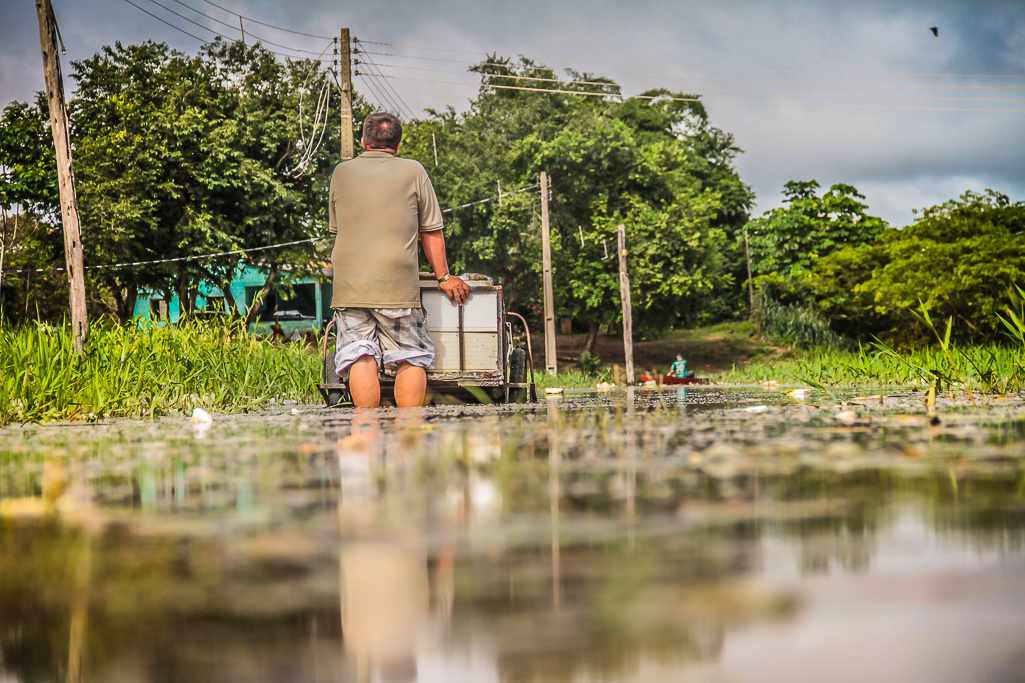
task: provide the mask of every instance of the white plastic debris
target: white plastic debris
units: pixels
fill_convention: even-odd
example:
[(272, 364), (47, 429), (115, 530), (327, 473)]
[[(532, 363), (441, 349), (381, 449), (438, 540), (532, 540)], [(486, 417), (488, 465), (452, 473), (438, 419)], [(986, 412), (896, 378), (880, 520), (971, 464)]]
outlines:
[(564, 388), (560, 387), (550, 387), (545, 389), (545, 393), (548, 395), (559, 395), (564, 393)]
[(797, 389), (789, 391), (784, 391), (783, 394), (785, 396), (797, 399), (804, 399), (809, 398), (811, 394), (811, 390), (805, 388), (803, 389)]
[(193, 412), (190, 421), (193, 424), (203, 424), (208, 425), (213, 422), (213, 418), (211, 414), (202, 408), (196, 407)]
[(754, 405), (743, 408), (743, 410), (748, 413), (755, 414), (759, 414), (768, 411), (768, 406), (764, 405)]
[(846, 424), (853, 424), (857, 419), (857, 412), (850, 410), (845, 410), (836, 414), (835, 419), (839, 422)]
[(299, 415), (300, 413), (301, 412), (297, 409), (294, 408), (289, 412), (293, 415)]

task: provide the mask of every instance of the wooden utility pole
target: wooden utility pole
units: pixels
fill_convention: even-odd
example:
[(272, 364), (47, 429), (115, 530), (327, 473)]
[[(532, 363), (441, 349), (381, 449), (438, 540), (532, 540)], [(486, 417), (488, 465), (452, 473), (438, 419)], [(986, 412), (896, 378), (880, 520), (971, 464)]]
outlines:
[(48, 101), (51, 128), (55, 147), (65, 248), (66, 268), (69, 284), (70, 311), (75, 352), (82, 353), (88, 330), (84, 273), (83, 253), (80, 222), (72, 163), (69, 130), (57, 44), (57, 26), (50, 0), (35, 0), (40, 33), (40, 41)]
[(634, 374), (632, 327), (632, 308), (630, 296), (630, 285), (627, 270), (627, 263), (626, 259), (627, 253), (625, 242), (625, 225), (621, 224), (618, 227), (618, 249), (623, 320), (623, 331), (626, 371), (626, 380), (628, 385), (633, 385), (635, 380)]
[(342, 28), (340, 42), (340, 55), (341, 103), (340, 107), (341, 121), (341, 155), (342, 161), (354, 158), (353, 118), (352, 113), (352, 78), (350, 44), (350, 28)]
[(557, 372), (554, 305), (550, 230), (548, 205), (549, 193), (549, 185), (547, 173), (542, 171), (540, 176), (543, 262), (543, 291), (545, 355), (546, 371), (553, 374)]
[(751, 262), (749, 249), (748, 234), (746, 227), (744, 229), (745, 253), (746, 257), (748, 280), (750, 304), (753, 312), (754, 306), (754, 301), (753, 286)]

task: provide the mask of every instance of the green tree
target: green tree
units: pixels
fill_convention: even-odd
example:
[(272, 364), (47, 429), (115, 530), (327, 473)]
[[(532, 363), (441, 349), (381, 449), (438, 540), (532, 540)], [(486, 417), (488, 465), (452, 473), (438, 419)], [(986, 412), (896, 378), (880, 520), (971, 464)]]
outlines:
[(954, 318), (954, 335), (964, 340), (980, 341), (998, 339), (1003, 328), (997, 316), (1006, 308), (1013, 285), (1025, 283), (1025, 202), (1012, 203), (1007, 196), (988, 189), (985, 193), (966, 192), (959, 198), (925, 209), (913, 224), (899, 230), (885, 230), (876, 243), (849, 246), (819, 261), (807, 283), (838, 328), (861, 337), (880, 335), (906, 344), (929, 338), (910, 311), (922, 302), (936, 318)]
[[(697, 319), (703, 296), (716, 289), (735, 286), (721, 259), (725, 225), (743, 225), (753, 194), (738, 178), (731, 162), (738, 151), (730, 136), (710, 126), (701, 103), (674, 101), (692, 96), (657, 89), (645, 94), (652, 99), (606, 99), (555, 92), (579, 90), (619, 95), (619, 87), (612, 81), (570, 71), (563, 80), (550, 69), (523, 57), (517, 62), (492, 58), (470, 69), (482, 76), (481, 90), (466, 114), (432, 111), (427, 119), (409, 126), (402, 153), (422, 161), (431, 173), (444, 206), (456, 206), (496, 194), (500, 182), (504, 191), (534, 187), (542, 169), (551, 175), (553, 191), (550, 205), (558, 313), (597, 325), (620, 325), (618, 265), (615, 255), (616, 225), (627, 224), (636, 326), (643, 335)], [(494, 201), (456, 210), (447, 218), (447, 237), (454, 269), (481, 270), (500, 277), (512, 308), (536, 304), (540, 299), (540, 232), (536, 188)], [(494, 85), (524, 86), (541, 92), (496, 89)]]
[[(90, 264), (178, 259), (321, 237), (326, 223), (327, 183), (338, 149), (338, 129), (326, 122), (338, 120), (338, 100), (331, 101), (327, 76), (313, 60), (279, 62), (263, 47), (217, 41), (192, 57), (153, 42), (132, 46), (114, 45), (75, 65), (79, 90), (72, 104), (85, 247)], [(327, 246), (309, 241), (286, 248), (97, 271), (114, 298), (122, 322), (132, 314), (140, 287), (177, 294), (186, 312), (191, 310), (201, 280), (220, 285), (231, 304), (230, 282), (241, 264), (258, 265), (269, 270), (268, 289), (286, 275), (297, 276), (317, 267), (325, 257)], [(314, 109), (321, 113), (315, 127), (311, 114)]]
[(0, 116), (0, 283), (4, 315), (11, 319), (25, 319), (37, 311), (45, 319), (59, 317), (64, 309), (66, 279), (60, 269), (63, 263), (63, 243), (60, 228), (61, 219), (54, 148), (48, 120), (48, 108), (44, 94), (39, 93), (35, 105), (17, 102), (8, 105)]
[(784, 185), (785, 205), (747, 223), (753, 275), (758, 286), (774, 285), (786, 290), (810, 271), (818, 260), (848, 246), (864, 244), (876, 239), (887, 226), (885, 222), (866, 213), (867, 205), (862, 202), (865, 198), (851, 185), (835, 184), (821, 198), (816, 192), (820, 186), (815, 180), (809, 181), (789, 181)]

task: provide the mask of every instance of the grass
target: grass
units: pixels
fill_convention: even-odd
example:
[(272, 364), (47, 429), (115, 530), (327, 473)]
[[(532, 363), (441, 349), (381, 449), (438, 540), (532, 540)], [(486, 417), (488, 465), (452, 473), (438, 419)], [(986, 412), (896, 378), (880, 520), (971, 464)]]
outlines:
[(799, 383), (830, 386), (891, 385), (994, 394), (1020, 393), (1025, 390), (1025, 315), (1018, 315), (1011, 309), (1006, 310), (1008, 317), (1003, 319), (1009, 333), (1010, 344), (958, 345), (950, 340), (954, 320), (947, 320), (945, 330), (942, 334), (923, 305), (913, 314), (936, 337), (936, 345), (899, 352), (879, 341), (850, 352), (821, 347), (808, 353), (804, 358), (771, 365), (754, 365), (721, 373), (719, 381), (725, 383), (751, 383), (775, 380), (781, 383)]
[(309, 402), (320, 400), (315, 385), (321, 374), (321, 359), (300, 345), (281, 345), (252, 338), (241, 323), (215, 323), (190, 321), (174, 326), (145, 325), (120, 327), (104, 319), (92, 324), (86, 352), (79, 357), (73, 352), (70, 328), (45, 326), (13, 328), (0, 326), (0, 424), (63, 419), (95, 419), (130, 416), (156, 416), (199, 406), (222, 411), (244, 411), (265, 405), (271, 398)]

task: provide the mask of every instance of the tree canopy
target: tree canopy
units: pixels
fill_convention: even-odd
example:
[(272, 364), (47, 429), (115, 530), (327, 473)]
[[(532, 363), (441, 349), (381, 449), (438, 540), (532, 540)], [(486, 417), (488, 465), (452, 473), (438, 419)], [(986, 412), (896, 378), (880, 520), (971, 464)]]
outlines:
[[(107, 47), (93, 57), (74, 63), (79, 90), (72, 104), (86, 256), (88, 264), (157, 261), (319, 238), (326, 219), (326, 180), (332, 168), (331, 155), (320, 154), (304, 161), (317, 141), (337, 149), (338, 131), (325, 121), (337, 121), (337, 102), (331, 103), (327, 77), (313, 60), (279, 62), (263, 47), (217, 41), (192, 57), (156, 43)], [(273, 279), (287, 264), (295, 275), (320, 261), (315, 243), (309, 242), (288, 248), (99, 271), (99, 276), (115, 297), (121, 319), (132, 314), (135, 293), (143, 286), (170, 294), (174, 290), (187, 308), (201, 280), (227, 286), (241, 262), (268, 267)], [(320, 108), (321, 139), (309, 114), (318, 104), (319, 93), (328, 95)]]
[[(446, 220), (450, 260), (455, 270), (479, 270), (499, 277), (512, 307), (535, 305), (540, 301), (540, 228), (536, 183), (541, 171), (549, 172), (553, 186), (550, 206), (557, 314), (598, 325), (619, 326), (621, 317), (615, 244), (617, 224), (626, 224), (636, 329), (648, 335), (697, 318), (704, 298), (717, 290), (737, 287), (721, 256), (728, 229), (737, 230), (745, 221), (754, 196), (732, 167), (738, 150), (730, 135), (714, 127), (696, 96), (662, 90), (649, 91), (639, 98), (599, 98), (566, 94), (575, 90), (619, 95), (619, 86), (609, 80), (569, 71), (565, 80), (547, 67), (522, 57), (518, 62), (493, 57), (470, 69), (482, 76), (480, 90), (466, 113), (431, 111), (426, 119), (408, 127), (402, 153), (420, 160), (429, 169), (444, 207), (454, 207), (498, 193), (527, 189), (494, 202), (457, 209)], [(533, 88), (541, 92), (501, 89), (509, 85)]]
[(1012, 203), (1007, 196), (987, 189), (984, 193), (966, 192), (961, 197), (924, 210), (914, 223), (900, 230), (886, 230), (879, 235), (878, 242), (849, 246), (819, 261), (807, 283), (839, 330), (859, 336), (875, 334), (910, 343), (924, 337), (925, 332), (910, 311), (923, 303), (935, 318), (954, 318), (954, 335), (962, 339), (991, 340), (999, 337), (1003, 327), (998, 317), (1014, 299), (1014, 285), (1025, 285), (1025, 202)]

